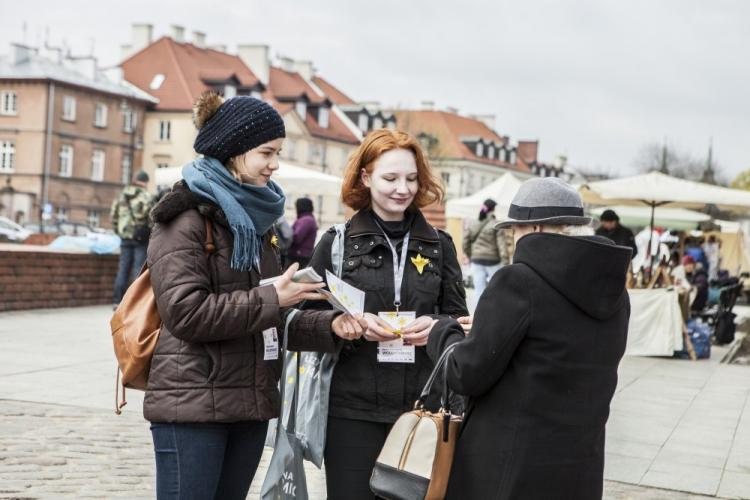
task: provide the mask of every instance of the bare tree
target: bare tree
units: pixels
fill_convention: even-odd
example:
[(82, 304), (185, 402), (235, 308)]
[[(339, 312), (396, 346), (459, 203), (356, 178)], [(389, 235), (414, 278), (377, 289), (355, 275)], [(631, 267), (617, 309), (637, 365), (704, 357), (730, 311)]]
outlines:
[(694, 156), (673, 146), (651, 142), (644, 145), (639, 151), (632, 165), (640, 172), (658, 171), (672, 176), (689, 180), (725, 184), (726, 180), (722, 169), (712, 158), (712, 152), (710, 147), (707, 159)]

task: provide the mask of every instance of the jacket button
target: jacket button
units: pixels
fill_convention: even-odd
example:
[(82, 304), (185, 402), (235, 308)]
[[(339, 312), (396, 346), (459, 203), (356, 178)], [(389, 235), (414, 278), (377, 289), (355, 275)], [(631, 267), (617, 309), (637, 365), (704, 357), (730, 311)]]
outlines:
[(422, 246), (419, 246), (418, 249), (419, 250), (421, 251), (422, 250)]
[(369, 244), (371, 246), (373, 246), (374, 245), (374, 241), (370, 241)]
[(434, 251), (435, 254), (438, 254), (438, 250), (436, 248)]
[(359, 247), (360, 246), (355, 244), (354, 247), (354, 249), (358, 249)]
[(380, 255), (379, 254), (378, 259), (381, 259), (381, 261), (383, 257), (384, 256)]

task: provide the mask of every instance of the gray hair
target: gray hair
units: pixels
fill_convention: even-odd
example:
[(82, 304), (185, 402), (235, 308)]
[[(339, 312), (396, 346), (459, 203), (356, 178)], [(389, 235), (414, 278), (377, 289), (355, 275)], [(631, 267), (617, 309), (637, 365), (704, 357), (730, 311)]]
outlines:
[(570, 236), (591, 236), (595, 234), (593, 227), (589, 224), (585, 224), (581, 225), (542, 225), (542, 232), (555, 233)]

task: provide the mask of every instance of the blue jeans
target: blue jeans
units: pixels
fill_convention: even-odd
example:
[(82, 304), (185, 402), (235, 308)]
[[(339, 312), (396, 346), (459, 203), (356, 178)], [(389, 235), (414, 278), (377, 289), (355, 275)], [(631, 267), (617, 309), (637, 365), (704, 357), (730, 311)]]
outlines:
[(128, 287), (137, 276), (146, 259), (147, 244), (138, 242), (130, 239), (123, 239), (121, 242), (118, 273), (114, 284), (113, 303), (119, 304)]
[(151, 428), (156, 459), (156, 500), (242, 500), (246, 498), (262, 454), (267, 430), (268, 422), (239, 422), (224, 424), (217, 423), (175, 424), (152, 423)]
[(478, 302), (481, 295), (485, 289), (487, 284), (494, 274), (496, 272), (502, 267), (502, 264), (498, 264), (490, 266), (487, 266), (471, 262), (471, 269), (475, 294), (474, 295), (474, 308)]

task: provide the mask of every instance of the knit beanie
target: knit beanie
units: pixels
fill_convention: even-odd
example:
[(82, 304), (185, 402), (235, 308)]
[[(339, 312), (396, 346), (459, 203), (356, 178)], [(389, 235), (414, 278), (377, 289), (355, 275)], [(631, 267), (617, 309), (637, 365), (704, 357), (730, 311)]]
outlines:
[(272, 140), (285, 137), (285, 129), (282, 117), (273, 107), (261, 100), (248, 96), (235, 96), (225, 101), (214, 92), (207, 92), (200, 97), (194, 106), (194, 122), (199, 131), (194, 143), (194, 150), (198, 153), (215, 158), (225, 164), (230, 158), (241, 155), (252, 149)]
[(139, 170), (134, 176), (134, 180), (138, 182), (148, 183), (149, 181), (149, 177), (148, 173), (143, 170)]

